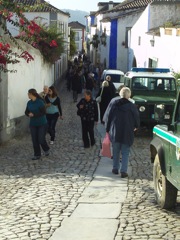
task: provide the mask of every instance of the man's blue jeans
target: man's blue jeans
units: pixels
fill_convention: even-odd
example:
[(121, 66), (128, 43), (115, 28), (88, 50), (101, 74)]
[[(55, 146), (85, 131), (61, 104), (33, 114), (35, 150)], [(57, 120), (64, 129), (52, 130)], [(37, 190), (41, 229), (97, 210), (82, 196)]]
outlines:
[[(124, 172), (127, 173), (128, 166), (129, 154), (130, 150), (130, 146), (125, 144), (122, 144), (118, 142), (114, 142), (112, 143), (113, 151), (113, 169), (117, 169), (119, 172), (119, 168), (120, 170), (120, 172)], [(120, 151), (122, 155), (121, 168), (121, 170), (120, 167)]]
[(41, 146), (45, 153), (46, 152), (49, 150), (49, 147), (46, 141), (46, 137), (45, 139), (47, 129), (47, 125), (43, 125), (41, 126), (30, 126), (30, 129), (32, 140), (34, 152), (34, 156), (41, 156), (41, 150), (40, 146)]

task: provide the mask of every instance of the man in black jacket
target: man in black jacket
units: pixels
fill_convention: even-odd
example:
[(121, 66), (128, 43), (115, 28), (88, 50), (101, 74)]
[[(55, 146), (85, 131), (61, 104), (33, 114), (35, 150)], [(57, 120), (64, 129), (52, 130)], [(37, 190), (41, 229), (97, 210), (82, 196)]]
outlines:
[[(109, 114), (106, 128), (106, 132), (110, 133), (110, 138), (112, 143), (113, 151), (113, 167), (112, 171), (114, 174), (118, 174), (120, 168), (121, 176), (122, 178), (127, 177), (128, 177), (127, 171), (128, 167), (128, 160), (129, 156), (130, 148), (133, 143), (134, 139), (134, 132), (139, 126), (140, 122), (139, 117), (139, 113), (136, 107), (133, 103), (128, 100), (131, 96), (131, 92), (129, 88), (125, 87), (123, 87), (120, 92), (120, 95), (121, 99), (117, 100), (113, 105), (111, 109)], [(120, 151), (122, 154), (122, 158), (121, 169), (120, 167)]]

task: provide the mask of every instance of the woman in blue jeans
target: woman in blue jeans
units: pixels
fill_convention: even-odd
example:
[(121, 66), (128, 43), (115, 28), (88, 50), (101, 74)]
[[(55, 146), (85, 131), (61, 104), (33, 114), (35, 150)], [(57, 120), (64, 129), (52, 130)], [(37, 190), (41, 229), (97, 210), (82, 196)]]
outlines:
[(41, 147), (44, 151), (46, 156), (50, 155), (49, 154), (49, 147), (47, 143), (45, 138), (47, 129), (47, 124), (46, 113), (45, 104), (35, 89), (29, 89), (28, 94), (29, 100), (26, 107), (25, 113), (30, 119), (30, 125), (29, 123), (32, 140), (34, 152), (34, 157), (33, 155), (32, 160), (36, 160), (40, 159), (41, 155)]
[(60, 99), (57, 95), (57, 93), (54, 86), (50, 86), (52, 87), (49, 87), (49, 91), (46, 97), (45, 96), (46, 108), (46, 114), (48, 125), (48, 133), (50, 134), (51, 140), (50, 138), (50, 143), (51, 145), (54, 144), (55, 136), (55, 129), (58, 118), (63, 119), (62, 115), (62, 111)]

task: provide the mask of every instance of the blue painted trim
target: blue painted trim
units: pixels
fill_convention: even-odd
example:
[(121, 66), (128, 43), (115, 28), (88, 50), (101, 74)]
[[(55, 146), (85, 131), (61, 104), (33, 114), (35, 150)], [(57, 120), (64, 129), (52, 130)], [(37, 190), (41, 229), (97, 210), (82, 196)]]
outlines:
[(109, 57), (109, 68), (112, 69), (116, 69), (117, 67), (117, 30), (118, 24), (117, 19), (113, 19), (111, 22), (111, 29), (110, 40)]
[(95, 20), (95, 16), (91, 16), (91, 25), (94, 25)]

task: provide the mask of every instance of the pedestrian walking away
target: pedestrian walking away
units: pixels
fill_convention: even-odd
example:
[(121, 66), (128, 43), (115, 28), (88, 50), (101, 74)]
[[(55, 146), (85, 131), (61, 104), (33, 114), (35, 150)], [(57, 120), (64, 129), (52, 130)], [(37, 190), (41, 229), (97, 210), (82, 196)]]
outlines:
[[(108, 105), (108, 107), (107, 107), (103, 117), (103, 121), (105, 124), (105, 128), (107, 126), (107, 122), (109, 114), (110, 111), (114, 103), (122, 97), (120, 97), (119, 93), (120, 95), (120, 91), (124, 86), (125, 88), (125, 85), (121, 85), (118, 89), (119, 94), (118, 94), (119, 95), (111, 99), (110, 103)], [(135, 103), (135, 101), (131, 98), (127, 99), (133, 103)]]
[(46, 107), (46, 114), (48, 125), (48, 132), (50, 135), (50, 142), (51, 146), (53, 143), (54, 145), (55, 135), (56, 130), (55, 129), (58, 118), (63, 119), (62, 114), (61, 102), (59, 96), (58, 98), (56, 90), (54, 86), (50, 86), (52, 87), (49, 87), (49, 91), (47, 96), (45, 97)]
[(94, 124), (98, 122), (98, 110), (96, 101), (92, 99), (92, 92), (89, 90), (85, 90), (84, 94), (84, 98), (81, 99), (77, 105), (78, 110), (77, 113), (81, 118), (82, 132), (82, 139), (84, 144), (84, 148), (89, 148), (89, 147), (94, 145), (95, 144), (94, 131)]
[[(140, 124), (139, 113), (136, 106), (132, 102), (128, 100), (131, 96), (131, 92), (129, 88), (125, 87), (123, 87), (120, 92), (120, 99), (114, 102), (114, 103), (110, 110), (107, 123), (106, 132), (109, 133), (112, 144), (113, 152), (113, 166), (112, 173), (117, 174), (119, 174), (119, 170), (120, 170), (122, 179), (123, 178), (128, 176), (128, 172), (127, 174), (129, 157), (130, 147), (132, 146), (134, 139), (134, 131), (136, 131)], [(120, 166), (120, 151), (122, 155), (121, 168)]]
[(78, 96), (78, 94), (82, 93), (82, 88), (81, 73), (81, 69), (77, 69), (75, 74), (74, 75), (72, 79), (72, 83), (73, 97), (74, 102), (77, 102)]
[[(101, 101), (99, 102), (100, 112), (100, 119), (102, 124), (104, 124), (103, 117), (105, 112), (107, 108), (109, 103), (110, 103), (111, 99), (115, 97), (116, 91), (115, 87), (111, 81), (110, 80), (106, 80), (102, 83), (102, 87), (100, 88), (98, 93), (96, 97), (97, 99), (101, 94)], [(105, 77), (108, 79), (110, 79), (110, 76)], [(103, 92), (102, 90), (103, 87)]]
[(45, 157), (49, 155), (49, 147), (47, 143), (45, 138), (47, 129), (47, 125), (46, 112), (45, 104), (44, 102), (35, 89), (29, 89), (28, 94), (29, 100), (26, 107), (25, 113), (30, 119), (30, 125), (29, 123), (32, 140), (34, 152), (34, 157), (33, 155), (32, 160), (36, 160), (40, 159), (41, 155), (41, 146), (45, 153)]

